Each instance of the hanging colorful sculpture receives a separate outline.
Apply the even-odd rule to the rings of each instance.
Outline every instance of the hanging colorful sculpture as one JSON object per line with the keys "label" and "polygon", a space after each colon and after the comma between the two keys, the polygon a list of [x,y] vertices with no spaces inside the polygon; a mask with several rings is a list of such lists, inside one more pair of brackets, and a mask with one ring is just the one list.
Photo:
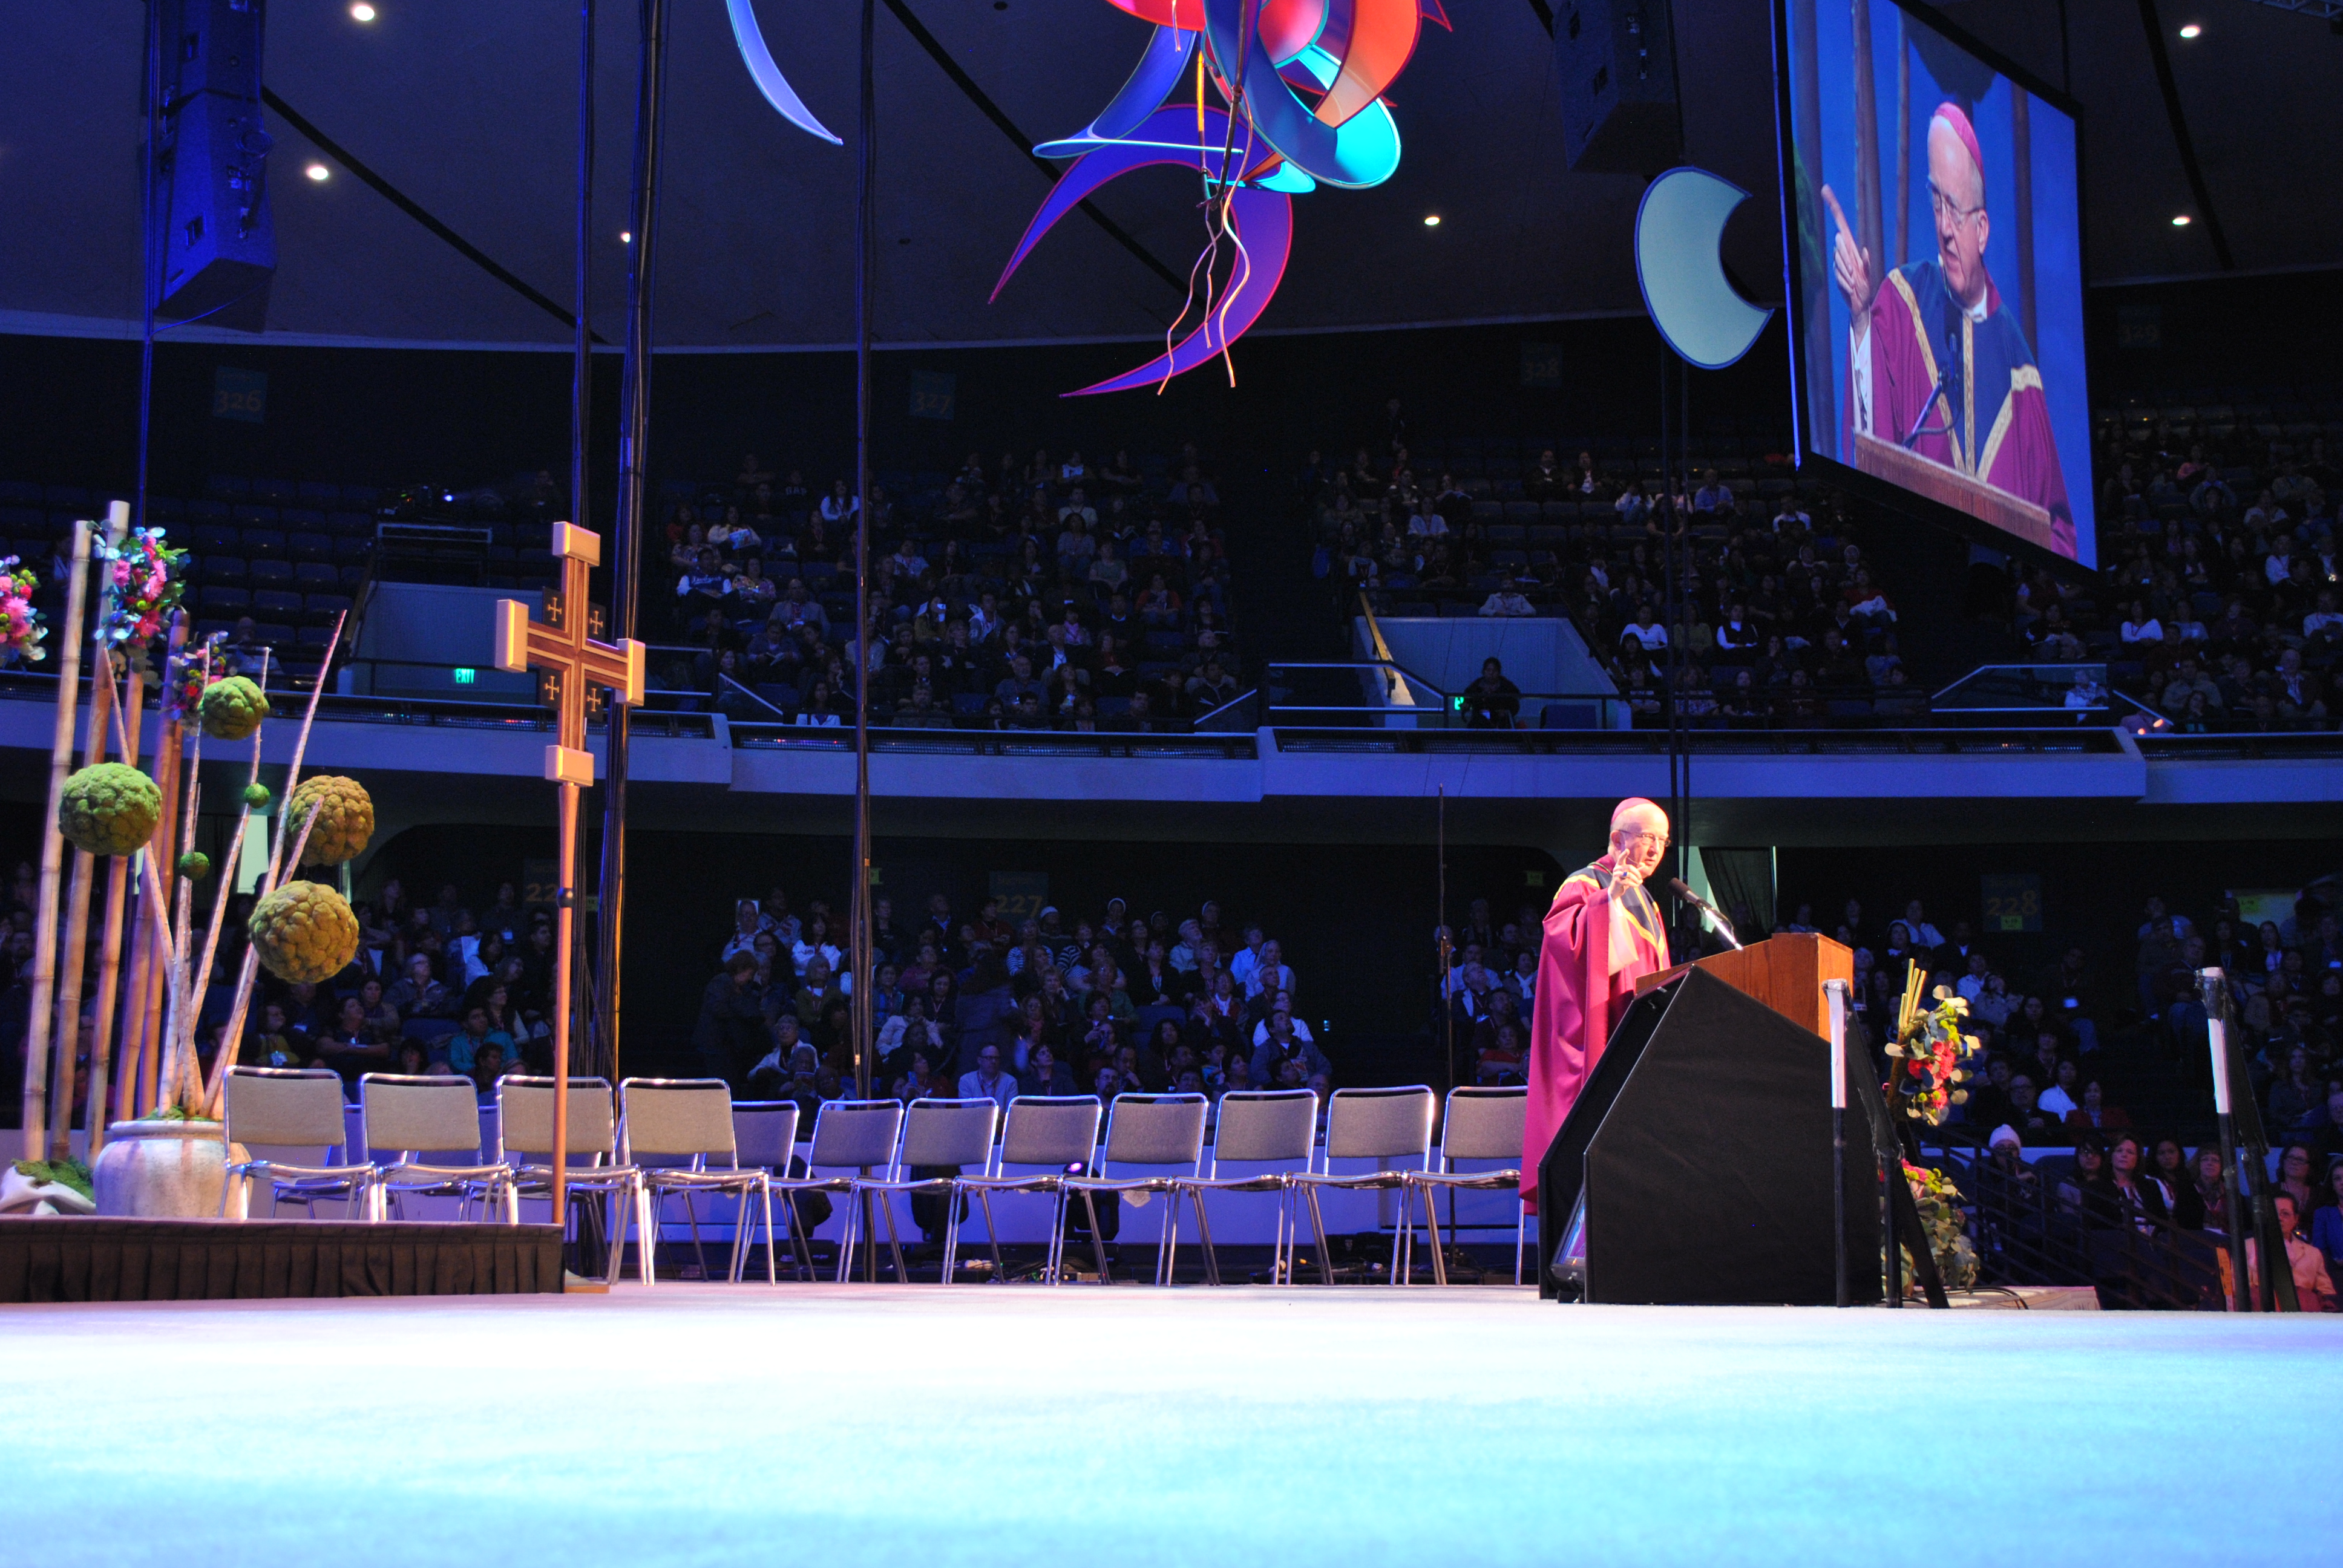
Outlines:
{"label": "hanging colorful sculpture", "polygon": [[[1228,362],[1227,347],[1258,320],[1282,278],[1292,239],[1292,197],[1323,185],[1359,189],[1379,184],[1396,171],[1401,151],[1397,127],[1383,95],[1413,56],[1423,19],[1450,28],[1440,0],[1107,0],[1156,28],[1132,75],[1087,129],[1034,149],[1041,156],[1073,158],[1025,231],[993,292],[994,299],[1034,246],[1065,213],[1113,179],[1140,166],[1193,166],[1203,186],[1207,240],[1192,272],[1192,296],[1202,293],[1202,321],[1184,339],[1171,341],[1188,317],[1187,307],[1166,333],[1166,351],[1145,365],[1070,395],[1096,394],[1162,383],[1218,356]],[[1230,250],[1225,287],[1217,285],[1224,244]],[[1207,103],[1207,80],[1221,106]]]}
{"label": "hanging colorful sculpture", "polygon": [[779,114],[803,131],[840,146],[840,138],[828,130],[803,104],[781,73],[763,38],[749,0],[726,0],[728,14],[739,54],[760,94]]}

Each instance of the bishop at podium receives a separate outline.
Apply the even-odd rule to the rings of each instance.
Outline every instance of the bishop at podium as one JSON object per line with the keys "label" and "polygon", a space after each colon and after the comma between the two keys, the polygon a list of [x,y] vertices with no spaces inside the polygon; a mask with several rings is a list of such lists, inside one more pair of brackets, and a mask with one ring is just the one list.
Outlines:
{"label": "bishop at podium", "polygon": [[1586,1081],[1620,1014],[1634,999],[1637,979],[1669,966],[1667,941],[1657,904],[1643,883],[1660,866],[1669,843],[1670,825],[1665,812],[1646,799],[1622,801],[1612,815],[1607,854],[1565,879],[1544,920],[1540,969],[1532,1022],[1523,1178],[1523,1202],[1535,1211],[1538,1167]]}

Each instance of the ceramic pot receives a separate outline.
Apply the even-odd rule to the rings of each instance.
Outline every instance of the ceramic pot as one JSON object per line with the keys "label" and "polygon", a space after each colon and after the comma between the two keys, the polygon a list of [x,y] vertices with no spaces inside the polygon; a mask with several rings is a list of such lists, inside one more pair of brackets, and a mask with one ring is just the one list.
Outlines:
{"label": "ceramic pot", "polygon": [[[98,1215],[109,1217],[166,1218],[215,1218],[220,1214],[229,1151],[218,1122],[144,1120],[114,1121],[92,1172]],[[239,1145],[232,1152],[237,1161],[249,1157]]]}

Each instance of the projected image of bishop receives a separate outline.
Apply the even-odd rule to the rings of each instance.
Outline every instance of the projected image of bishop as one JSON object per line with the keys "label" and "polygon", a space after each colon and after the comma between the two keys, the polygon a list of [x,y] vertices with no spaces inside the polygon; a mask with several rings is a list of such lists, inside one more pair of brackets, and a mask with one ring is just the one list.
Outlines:
{"label": "projected image of bishop", "polygon": [[1939,104],[1929,122],[1926,141],[1928,181],[1937,254],[1876,276],[1874,257],[1857,244],[1835,194],[1825,185],[1822,192],[1836,226],[1833,269],[1852,317],[1849,393],[1842,448],[1852,451],[1858,433],[1903,447],[2042,508],[2051,518],[2051,547],[2070,558],[2077,555],[2076,531],[2038,367],[2020,326],[1992,281],[1985,261],[1991,229],[1979,142],[1967,113],[1952,102]]}
{"label": "projected image of bishop", "polygon": [[1670,839],[1667,813],[1647,799],[1622,800],[1612,816],[1607,853],[1564,879],[1544,920],[1532,1024],[1523,1172],[1524,1201],[1534,1212],[1538,1167],[1601,1056],[1614,1025],[1634,998],[1636,980],[1667,967],[1670,954],[1658,905],[1643,883],[1660,868]]}

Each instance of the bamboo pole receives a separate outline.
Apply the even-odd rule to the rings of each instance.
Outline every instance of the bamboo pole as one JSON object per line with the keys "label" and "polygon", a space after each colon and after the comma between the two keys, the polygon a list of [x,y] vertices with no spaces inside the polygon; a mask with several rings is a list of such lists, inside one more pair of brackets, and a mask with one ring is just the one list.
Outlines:
{"label": "bamboo pole", "polygon": [[[318,674],[312,687],[277,812],[270,859],[256,895],[263,897],[276,889],[291,805],[326,678],[330,668],[348,614],[346,610],[337,615]],[[229,1020],[228,1040],[239,1040],[256,973],[256,953],[248,948],[242,965]],[[256,738],[256,778],[257,764],[257,741]]]}
{"label": "bamboo pole", "polygon": [[[155,1092],[151,1082],[156,1059],[156,967],[159,958],[152,944],[148,921],[139,917],[134,920],[130,971],[124,990],[118,1087],[116,1095],[116,1118],[125,1120],[138,1112],[142,1098],[151,1109]],[[185,777],[181,724],[165,718],[161,720],[153,768],[163,804],[150,851],[165,873],[176,865],[179,849],[177,802]],[[188,618],[184,608],[175,612],[166,656],[165,678],[167,684],[186,643]],[[142,902],[146,896],[142,879],[136,891]],[[166,698],[166,709],[176,697]]]}
{"label": "bamboo pole", "polygon": [[[193,1049],[191,1025],[187,1060],[196,1076],[195,1089],[202,1095],[206,1114],[217,1119],[223,1100],[226,1069],[234,1052],[226,1047],[216,1056],[212,1079],[207,1088],[203,1082]],[[314,809],[306,815],[293,847],[294,864],[297,867],[299,856],[306,849],[317,812]],[[256,975],[257,949],[247,948],[239,999],[248,998],[249,980]],[[232,1043],[240,1040],[240,1025],[244,1009],[239,1005],[233,1016],[226,1040]]]}
{"label": "bamboo pole", "polygon": [[[80,1018],[88,933],[88,919],[96,856],[77,849],[75,852],[57,985],[56,1021],[54,1027],[54,1058],[51,1069],[48,1151],[51,1161],[65,1160],[70,1154],[73,1091],[81,1038]],[[104,759],[106,719],[114,694],[110,652],[101,648],[95,658],[93,691],[86,715],[82,757],[84,767]]]}
{"label": "bamboo pole", "polygon": [[76,520],[73,528],[65,617],[59,648],[59,682],[54,726],[49,785],[36,905],[35,944],[22,1101],[23,1157],[36,1160],[45,1156],[46,1067],[57,954],[58,905],[64,844],[57,819],[64,786],[70,770],[72,741],[80,674],[80,648],[85,608],[91,522]]}
{"label": "bamboo pole", "polygon": [[[134,879],[131,895],[142,906],[132,914],[129,935],[129,955],[121,989],[118,1044],[115,1054],[117,1069],[112,1087],[111,1120],[125,1120],[135,1113],[145,1068],[145,1046],[149,1036],[146,1005],[151,988],[155,954],[144,908],[144,878]],[[154,774],[163,806],[147,852],[167,865],[171,859],[166,843],[176,817],[177,773],[167,740],[159,745],[153,759]]]}
{"label": "bamboo pole", "polygon": [[[106,911],[101,940],[85,1117],[88,1159],[94,1162],[104,1144],[112,1042],[121,984],[125,904],[129,895],[130,858],[119,855],[108,857]],[[116,709],[116,732],[125,765],[137,766],[143,714],[143,674],[133,669]],[[157,819],[157,829],[168,814],[169,800],[166,799]]]}

